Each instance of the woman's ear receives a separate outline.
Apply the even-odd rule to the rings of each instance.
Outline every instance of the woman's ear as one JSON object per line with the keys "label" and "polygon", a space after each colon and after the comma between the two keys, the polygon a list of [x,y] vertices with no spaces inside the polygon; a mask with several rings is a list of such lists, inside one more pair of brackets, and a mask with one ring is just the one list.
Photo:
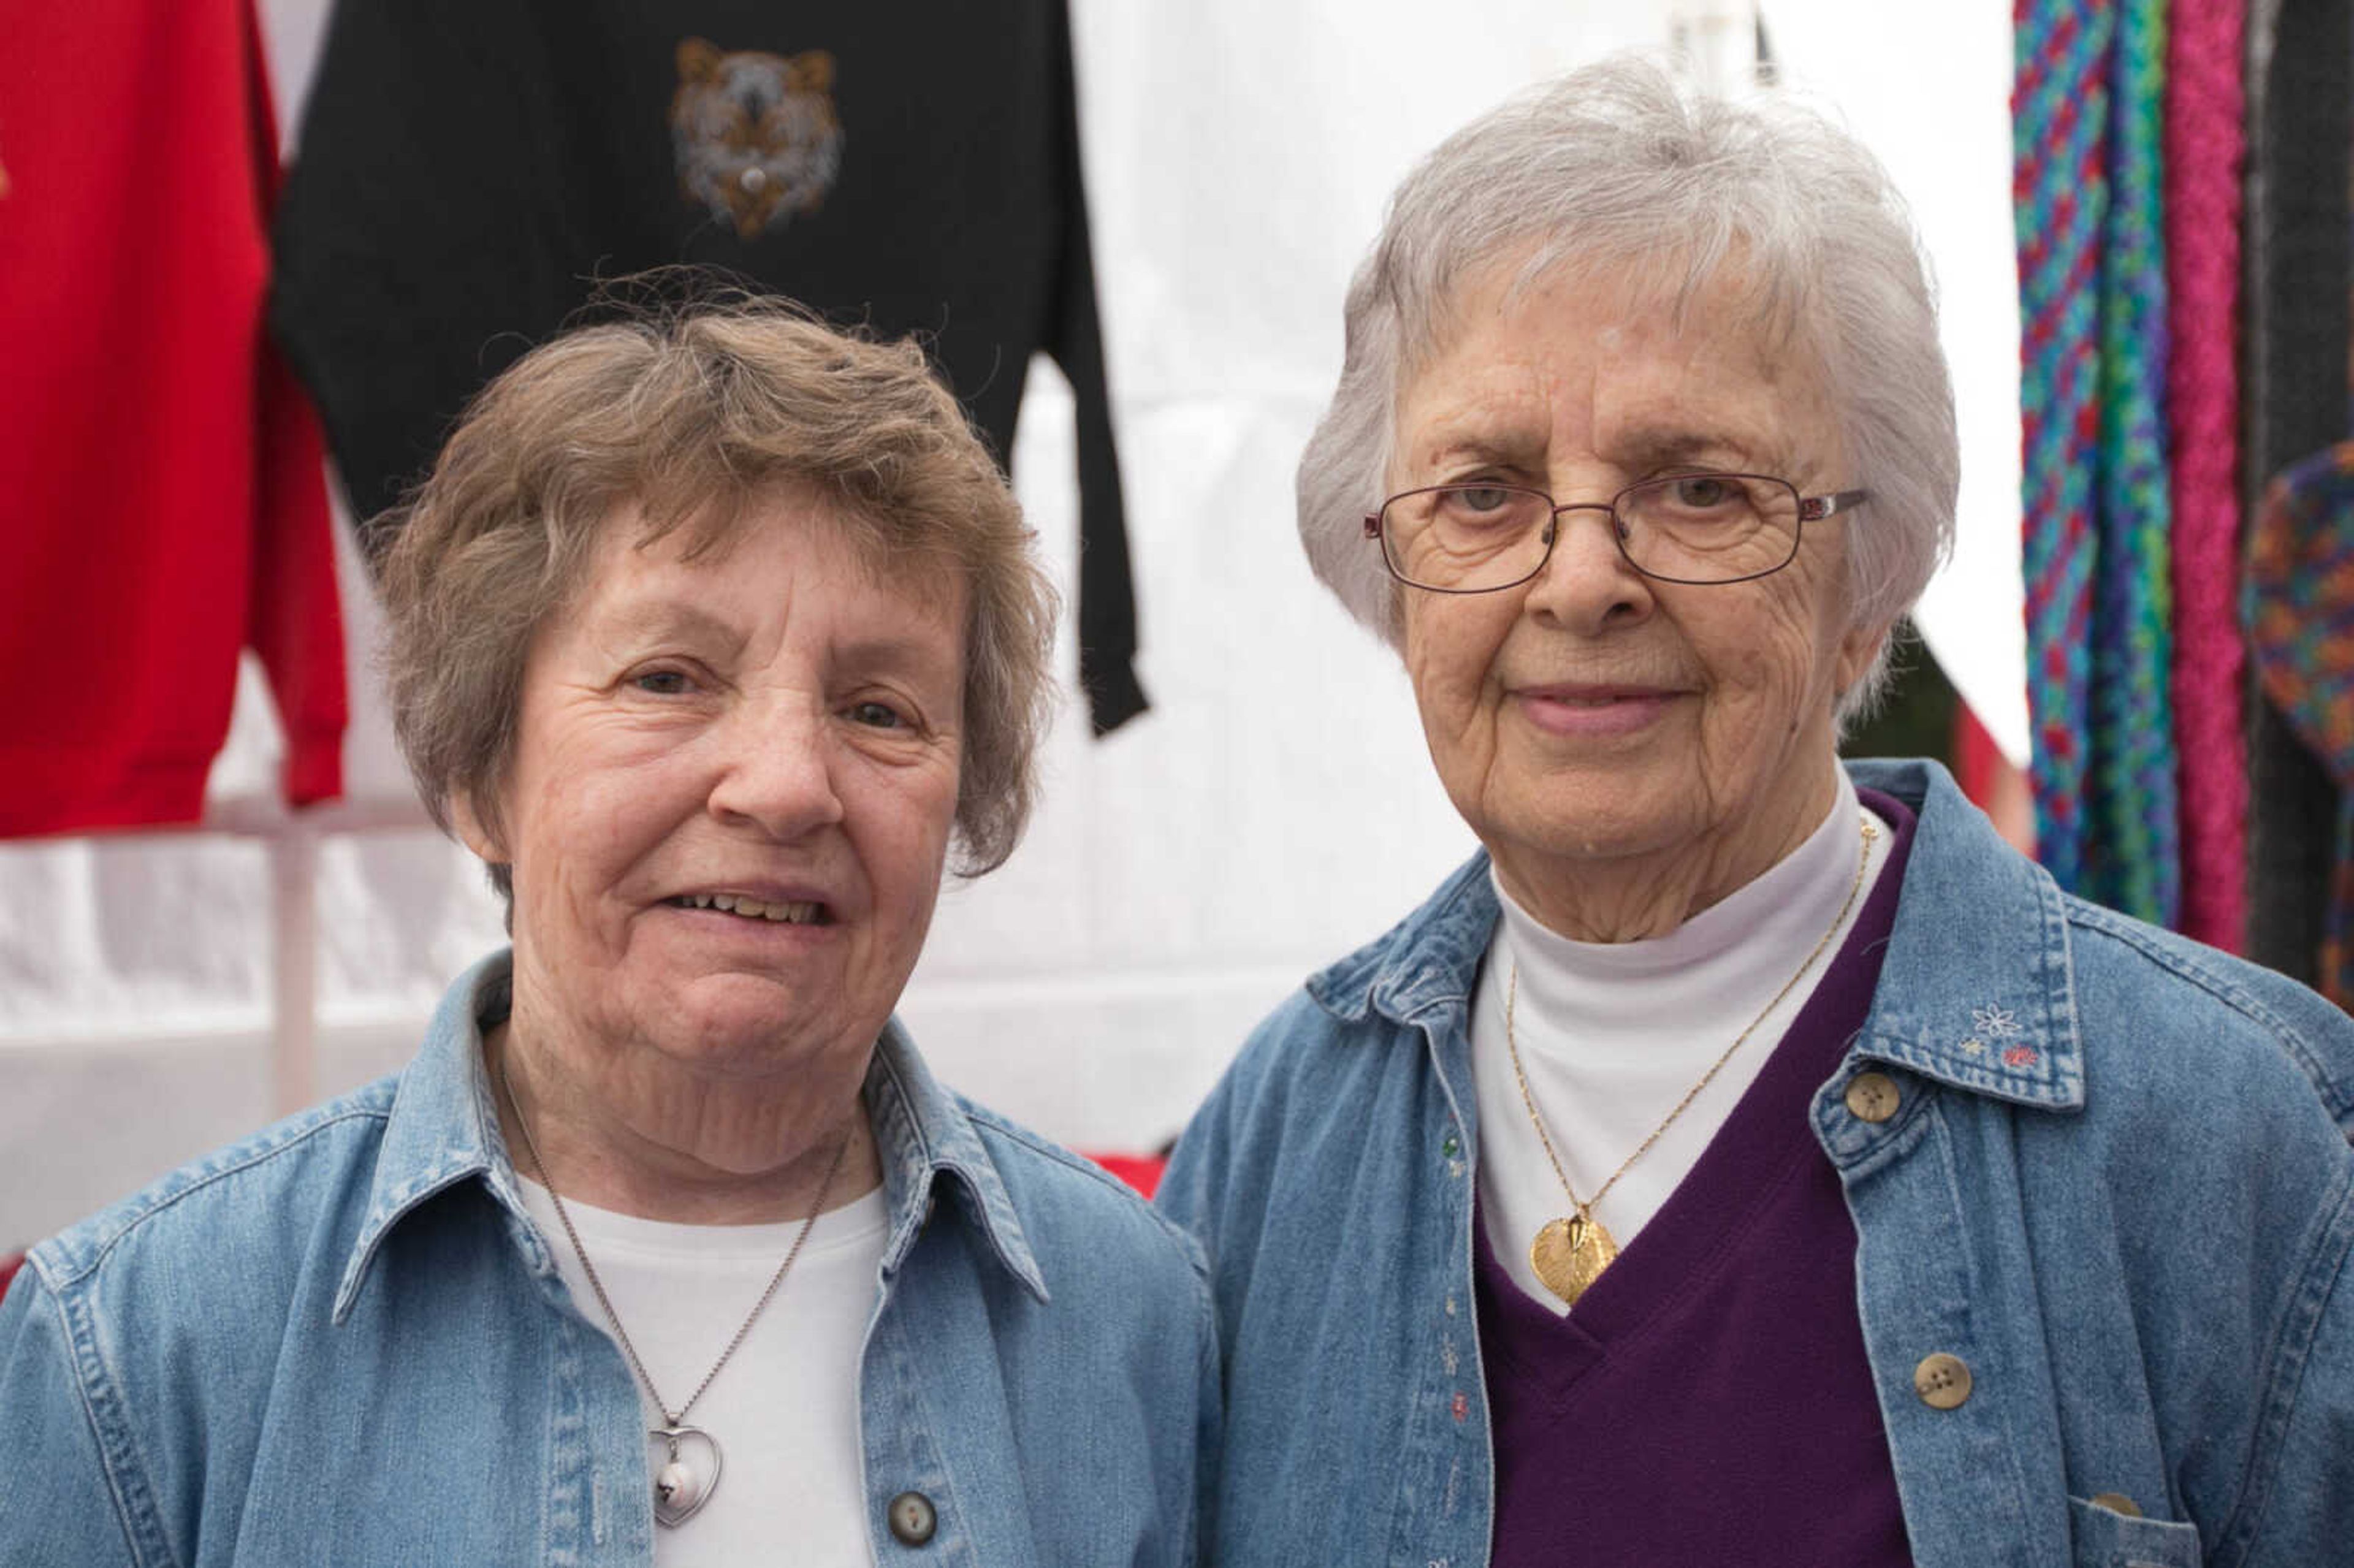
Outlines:
{"label": "woman's ear", "polygon": [[1853,626],[1843,636],[1839,645],[1835,663],[1834,702],[1842,702],[1872,668],[1893,629],[1889,623]]}
{"label": "woman's ear", "polygon": [[449,816],[452,828],[461,842],[487,864],[503,864],[508,856],[496,833],[493,832],[475,808],[472,792],[461,790],[453,794],[449,803]]}

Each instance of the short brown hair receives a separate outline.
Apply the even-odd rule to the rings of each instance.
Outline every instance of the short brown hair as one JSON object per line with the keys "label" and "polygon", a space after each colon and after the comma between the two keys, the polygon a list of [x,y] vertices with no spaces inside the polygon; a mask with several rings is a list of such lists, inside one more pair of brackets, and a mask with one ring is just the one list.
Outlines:
{"label": "short brown hair", "polygon": [[[914,342],[881,343],[830,326],[790,302],[738,296],[677,306],[642,307],[557,337],[521,357],[475,397],[423,484],[381,522],[380,583],[389,620],[386,671],[397,737],[429,811],[447,831],[455,801],[467,799],[494,839],[504,836],[495,800],[513,760],[525,661],[535,634],[571,603],[607,526],[631,503],[643,520],[641,546],[684,526],[691,553],[726,546],[750,516],[747,503],[780,486],[803,487],[824,500],[854,545],[875,562],[930,568],[965,588],[965,733],[956,819],[958,872],[975,876],[1002,863],[1020,839],[1035,795],[1034,750],[1053,711],[1051,651],[1058,602],[1001,468]],[[493,884],[511,899],[509,868],[493,865]]]}

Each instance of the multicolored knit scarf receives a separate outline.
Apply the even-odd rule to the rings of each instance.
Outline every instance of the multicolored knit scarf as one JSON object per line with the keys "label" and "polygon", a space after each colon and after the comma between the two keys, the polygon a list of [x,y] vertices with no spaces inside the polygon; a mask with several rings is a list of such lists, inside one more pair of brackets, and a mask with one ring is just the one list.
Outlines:
{"label": "multicolored knit scarf", "polygon": [[2062,885],[2145,918],[2171,925],[2180,902],[2179,833],[2170,693],[2170,501],[2163,425],[2167,296],[2161,220],[2164,0],[2018,0],[2015,6],[2014,199],[2021,294],[2024,536],[2033,783],[2041,856]]}
{"label": "multicolored knit scarf", "polygon": [[2238,616],[2240,541],[2238,376],[2242,186],[2246,143],[2243,84],[2246,0],[2171,0],[2167,55],[2164,210],[2169,311],[2168,394],[2173,483],[2174,714],[2180,801],[2183,932],[2229,951],[2242,951],[2245,929],[2249,768],[2242,692],[2244,666]]}
{"label": "multicolored knit scarf", "polygon": [[2250,533],[2243,608],[2251,651],[2262,688],[2307,747],[2324,762],[2341,790],[2335,866],[2318,977],[2322,991],[2341,1006],[2354,1006],[2354,441],[2348,441],[2293,465],[2269,484]]}

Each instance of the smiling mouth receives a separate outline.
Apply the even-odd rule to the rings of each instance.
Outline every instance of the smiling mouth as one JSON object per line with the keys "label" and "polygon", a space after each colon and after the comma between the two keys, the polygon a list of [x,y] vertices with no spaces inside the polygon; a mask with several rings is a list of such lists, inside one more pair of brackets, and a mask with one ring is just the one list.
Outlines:
{"label": "smiling mouth", "polygon": [[1671,692],[1662,689],[1629,689],[1605,691],[1572,692],[1539,689],[1527,690],[1523,694],[1531,700],[1573,708],[1597,709],[1628,704],[1661,702],[1672,695]]}
{"label": "smiling mouth", "polygon": [[827,906],[820,902],[792,902],[770,903],[742,896],[724,895],[688,895],[664,900],[668,906],[686,909],[716,911],[741,918],[782,924],[825,925],[832,923]]}

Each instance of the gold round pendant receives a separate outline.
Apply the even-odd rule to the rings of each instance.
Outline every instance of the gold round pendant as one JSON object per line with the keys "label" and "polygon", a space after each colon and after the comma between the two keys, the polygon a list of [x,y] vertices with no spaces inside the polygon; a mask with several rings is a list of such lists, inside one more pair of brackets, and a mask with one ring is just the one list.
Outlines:
{"label": "gold round pendant", "polygon": [[1541,1229],[1530,1245],[1529,1261],[1537,1277],[1557,1297],[1573,1306],[1617,1255],[1617,1242],[1600,1222],[1580,1215],[1554,1219]]}

